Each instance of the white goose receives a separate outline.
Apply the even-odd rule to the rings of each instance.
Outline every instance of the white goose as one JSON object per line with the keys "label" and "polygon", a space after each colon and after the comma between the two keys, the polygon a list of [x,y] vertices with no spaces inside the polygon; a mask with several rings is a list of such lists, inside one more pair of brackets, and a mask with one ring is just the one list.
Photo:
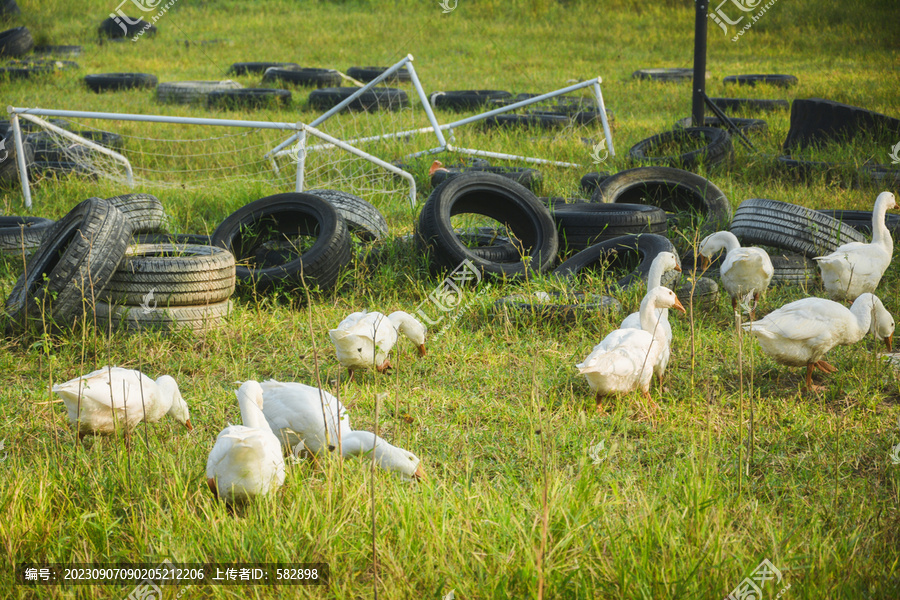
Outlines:
{"label": "white goose", "polygon": [[[774,274],[774,268],[770,258],[764,249],[753,247],[741,247],[739,241],[735,235],[727,231],[719,231],[708,236],[701,241],[698,251],[702,258],[703,268],[707,269],[711,257],[723,250],[727,252],[719,270],[721,283],[731,297],[733,310],[737,310],[738,301],[752,293],[754,303],[758,303],[760,296],[766,292]],[[751,309],[751,320],[753,314]]]}
{"label": "white goose", "polygon": [[340,322],[337,328],[329,331],[329,335],[335,346],[340,364],[348,368],[351,378],[355,369],[374,368],[381,373],[392,367],[387,356],[397,341],[399,332],[409,338],[418,348],[421,355],[425,355],[425,341],[426,329],[424,325],[406,312],[396,311],[387,316],[379,312],[363,312],[353,313]]}
{"label": "white goose", "polygon": [[640,306],[641,329],[617,329],[608,334],[577,367],[580,373],[585,375],[591,388],[596,394],[598,407],[603,395],[631,392],[639,387],[646,398],[650,400],[649,388],[652,377],[657,370],[657,365],[668,344],[662,329],[658,324],[657,308],[672,308],[686,312],[673,290],[660,286],[648,291]]}
{"label": "white goose", "polygon": [[818,263],[824,286],[830,297],[836,300],[853,301],[861,294],[874,292],[891,261],[893,250],[893,241],[885,222],[886,210],[898,207],[893,193],[883,192],[877,196],[873,210],[872,225],[873,237],[871,243],[854,242],[842,245],[830,254],[813,258]]}
{"label": "white goose", "polygon": [[259,383],[251,380],[243,383],[236,393],[240,406],[243,425],[230,425],[221,431],[208,458],[206,469],[207,483],[214,495],[229,504],[244,502],[258,496],[273,494],[283,485],[285,478],[285,465],[279,441],[270,428],[263,414],[263,393]]}
{"label": "white goose", "polygon": [[[647,291],[651,290],[662,285],[661,280],[663,274],[670,270],[681,271],[677,258],[672,252],[660,252],[654,259],[651,264],[648,274],[647,285]],[[668,320],[668,309],[662,308],[657,310],[657,314],[659,325],[663,330],[668,344],[671,344],[672,338],[672,331],[671,326]],[[640,312],[638,311],[627,316],[620,325],[620,329],[642,329],[640,316]]]}
{"label": "white goose", "polygon": [[286,452],[305,450],[316,456],[326,450],[340,449],[342,456],[354,456],[374,451],[374,458],[382,469],[398,473],[404,478],[424,479],[425,475],[423,466],[419,458],[404,449],[394,446],[370,432],[351,430],[348,412],[335,396],[318,388],[299,383],[268,380],[261,384],[264,396],[263,411],[270,426],[280,440]]}
{"label": "white goose", "polygon": [[788,304],[772,312],[762,319],[744,324],[743,327],[757,338],[763,351],[778,363],[795,367],[807,366],[806,388],[812,390],[822,389],[812,384],[812,372],[816,367],[826,373],[836,371],[835,367],[823,360],[826,353],[837,345],[848,345],[857,343],[870,332],[885,340],[890,352],[894,328],[894,320],[877,297],[869,292],[859,296],[849,309],[840,303],[821,298],[805,298]]}
{"label": "white goose", "polygon": [[137,370],[106,366],[87,374],[54,386],[53,391],[61,397],[67,408],[70,423],[78,428],[79,439],[90,433],[111,434],[118,428],[124,429],[126,436],[143,420],[157,422],[168,413],[192,431],[189,410],[174,379],[166,374],[155,381]]}

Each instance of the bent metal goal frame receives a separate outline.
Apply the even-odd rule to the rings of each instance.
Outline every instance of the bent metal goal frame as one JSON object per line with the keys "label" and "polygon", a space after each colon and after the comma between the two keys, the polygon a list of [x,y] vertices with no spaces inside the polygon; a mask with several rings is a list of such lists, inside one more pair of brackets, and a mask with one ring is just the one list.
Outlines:
{"label": "bent metal goal frame", "polygon": [[[302,122],[293,123],[204,118],[176,117],[171,116],[62,110],[35,108],[8,107],[15,145],[18,170],[26,209],[32,209],[32,200],[19,118],[25,119],[51,131],[111,157],[122,164],[126,172],[126,184],[134,188],[133,168],[127,158],[121,154],[76,134],[62,129],[39,117],[63,117],[89,119],[167,123],[264,129],[276,129],[292,131],[303,136],[312,135],[331,147],[337,147],[377,165],[403,178],[410,184],[410,202],[414,207],[416,202],[416,186],[414,178],[410,173]],[[303,190],[303,163],[298,163],[296,179],[296,192]]]}
{"label": "bent metal goal frame", "polygon": [[[454,128],[479,121],[507,112],[581,89],[591,87],[597,104],[609,154],[615,156],[614,148],[600,85],[602,78],[598,77],[511,104],[442,125],[438,123],[430,102],[412,64],[413,56],[409,54],[310,123],[311,127],[318,127],[332,116],[341,111],[362,94],[377,85],[403,68],[407,70],[431,125],[427,127],[346,140],[350,144],[408,136],[420,133],[434,133],[438,143],[437,147],[407,155],[403,158],[410,158],[450,151],[464,154],[509,160],[520,160],[524,162],[569,167],[583,166],[578,164],[475,149],[456,147],[447,142],[442,132],[449,131],[451,136]],[[303,132],[296,132],[264,155],[271,160],[274,171],[279,172],[274,157],[288,155],[297,161],[299,174],[308,151],[332,147],[328,144],[308,146]],[[302,175],[298,175],[298,185],[302,185]],[[296,142],[290,150],[286,147]]]}

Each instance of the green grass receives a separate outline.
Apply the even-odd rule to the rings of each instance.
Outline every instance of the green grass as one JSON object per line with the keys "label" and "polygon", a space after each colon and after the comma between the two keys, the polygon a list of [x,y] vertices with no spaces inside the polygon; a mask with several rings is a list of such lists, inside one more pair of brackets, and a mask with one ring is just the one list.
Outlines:
{"label": "green grass", "polygon": [[[263,295],[240,288],[227,328],[202,334],[104,335],[89,326],[58,334],[0,340],[0,438],[3,442],[0,540],[6,559],[0,586],[7,597],[127,597],[133,586],[15,587],[12,570],[18,562],[326,562],[332,574],[328,588],[296,588],[296,596],[325,597],[441,598],[453,588],[456,598],[537,598],[540,577],[546,598],[722,598],[767,557],[785,575],[780,587],[767,583],[764,599],[790,584],[782,598],[895,598],[900,592],[900,468],[888,456],[900,439],[898,375],[877,358],[873,339],[830,353],[837,374],[815,377],[829,386],[822,395],[801,394],[802,372],[773,364],[749,338],[737,339],[726,298],[715,310],[671,318],[676,339],[664,389],[653,388],[656,409],[634,393],[595,409],[591,392],[573,367],[624,315],[600,314],[569,323],[495,315],[491,303],[506,295],[560,288],[548,277],[520,284],[485,282],[449,328],[433,325],[426,359],[401,339],[391,375],[360,373],[348,384],[337,363],[326,332],[354,309],[414,311],[438,284],[419,255],[400,241],[389,243],[376,264],[352,263],[338,292],[311,297],[289,289]],[[245,112],[158,105],[149,91],[96,95],[80,83],[85,73],[127,71],[153,72],[162,81],[224,78],[228,64],[252,60],[289,60],[316,67],[391,64],[410,52],[426,91],[474,88],[542,92],[600,75],[607,107],[613,113],[616,156],[595,167],[582,137],[600,138],[599,127],[554,133],[460,128],[456,145],[578,162],[584,169],[544,168],[544,195],[579,196],[578,178],[590,169],[625,170],[627,148],[690,113],[689,85],[636,81],[629,74],[639,68],[692,66],[693,3],[462,0],[451,14],[442,14],[437,2],[180,2],[159,21],[157,38],[97,45],[95,28],[115,4],[20,1],[22,18],[40,43],[84,44],[81,69],[27,82],[2,82],[7,105],[284,121],[313,120],[299,88],[291,109]],[[709,96],[831,99],[900,116],[894,5],[885,1],[836,6],[806,1],[778,2],[735,44],[712,23],[709,30]],[[422,458],[430,479],[413,486],[356,460],[290,464],[286,485],[276,497],[230,514],[206,490],[204,463],[219,430],[240,418],[231,383],[250,378],[316,383],[318,373],[327,389],[339,386],[356,428],[373,430]],[[129,453],[116,438],[87,439],[80,447],[49,387],[108,363],[174,376],[192,410],[192,434],[171,420],[139,430]],[[281,136],[257,132],[247,145],[233,138],[194,145],[202,152],[246,150],[239,158],[155,158],[168,173],[143,189],[161,198],[177,232],[211,232],[231,211],[263,195],[292,190],[289,175],[275,181],[251,149]],[[820,174],[803,181],[776,171],[774,161],[790,125],[788,112],[768,113],[769,133],[751,136],[757,153],[736,144],[734,161],[705,173],[737,205],[758,196],[820,208],[870,209],[880,188],[846,187]],[[33,215],[57,219],[87,196],[124,194],[123,185],[74,178],[35,183]],[[859,140],[803,154],[808,159],[885,164],[894,141]],[[372,195],[397,237],[411,232],[417,215],[394,185],[392,194]],[[286,597],[280,587],[182,586],[185,598]],[[723,86],[725,74],[794,73],[801,83],[791,90]],[[109,129],[137,137],[213,137],[209,130],[116,122]],[[823,290],[813,281],[809,286],[771,289],[758,313]],[[374,153],[390,161],[437,143],[418,136],[409,144],[393,141]],[[897,267],[891,266],[878,291],[889,311],[900,315]],[[377,116],[342,116],[329,133],[384,127]],[[0,260],[0,297],[6,297],[23,267],[20,258]],[[25,214],[18,189],[1,190],[0,214]],[[125,150],[149,153],[174,146],[129,138]],[[428,158],[412,164],[425,201]],[[619,294],[626,313],[637,309],[640,290]],[[599,287],[610,274],[597,274],[581,282],[585,292]],[[385,118],[421,123],[421,109]],[[176,44],[176,40],[226,40],[209,46]],[[222,166],[227,174],[210,179],[202,170]],[[594,459],[590,450],[602,440],[607,449]]]}

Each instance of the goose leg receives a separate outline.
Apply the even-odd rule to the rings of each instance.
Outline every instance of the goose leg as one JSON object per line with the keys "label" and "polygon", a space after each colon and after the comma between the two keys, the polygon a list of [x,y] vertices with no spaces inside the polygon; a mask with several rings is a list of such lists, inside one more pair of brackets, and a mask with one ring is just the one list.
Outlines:
{"label": "goose leg", "polygon": [[[807,390],[816,392],[826,390],[825,386],[820,386],[812,384],[812,373],[815,368],[819,367],[819,363],[810,363],[807,365],[806,386]],[[822,369],[823,371],[826,369]]]}
{"label": "goose leg", "polygon": [[737,312],[737,296],[734,296],[730,299],[732,300],[732,304],[733,312]]}
{"label": "goose leg", "polygon": [[208,478],[207,481],[208,486],[213,495],[213,497],[217,499],[218,497],[216,482],[214,478]]}
{"label": "goose leg", "polygon": [[603,411],[602,400],[602,395],[598,392],[597,392],[595,397],[596,405],[598,411]]}
{"label": "goose leg", "polygon": [[814,362],[815,367],[826,373],[833,373],[837,371],[837,368],[832,365],[824,360],[821,360],[815,363]]}
{"label": "goose leg", "polygon": [[352,368],[348,367],[348,381],[353,381],[354,371]]}

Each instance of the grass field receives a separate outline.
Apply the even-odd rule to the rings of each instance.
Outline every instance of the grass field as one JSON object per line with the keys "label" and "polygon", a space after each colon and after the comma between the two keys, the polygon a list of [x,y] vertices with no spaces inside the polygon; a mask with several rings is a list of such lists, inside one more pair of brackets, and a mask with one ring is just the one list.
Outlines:
{"label": "grass field", "polygon": [[[499,297],[556,285],[546,277],[523,283],[485,282],[423,360],[401,339],[392,374],[362,373],[347,383],[326,333],[352,310],[413,311],[438,284],[420,255],[392,242],[376,267],[354,261],[337,293],[315,296],[287,289],[265,295],[239,288],[227,327],[201,335],[105,335],[87,327],[67,333],[0,340],[0,391],[2,596],[22,598],[126,598],[134,586],[17,586],[13,567],[22,562],[328,563],[328,587],[184,586],[166,589],[164,598],[370,598],[723,598],[767,558],[783,577],[765,584],[762,598],[900,598],[900,468],[889,455],[900,440],[900,390],[897,373],[875,355],[883,349],[873,339],[828,354],[838,373],[815,378],[829,387],[820,394],[801,393],[802,371],[779,366],[736,332],[726,297],[716,309],[671,317],[675,338],[664,390],[654,387],[655,408],[634,393],[595,409],[592,392],[573,366],[641,300],[638,289],[622,293],[623,314],[582,317],[575,324],[534,319],[510,320],[490,308]],[[159,35],[133,42],[97,44],[96,26],[116,8],[115,3],[19,0],[22,14],[8,26],[27,25],[39,43],[84,45],[79,69],[32,80],[1,82],[6,103],[14,106],[308,122],[318,114],[303,107],[304,90],[297,87],[291,109],[231,113],[157,104],[151,90],[93,95],[80,80],[87,73],[138,71],[156,74],[160,81],[222,79],[233,61],[270,60],[343,70],[352,65],[388,65],[410,53],[426,91],[493,87],[518,92],[546,91],[600,75],[607,108],[614,114],[615,157],[593,166],[584,134],[599,139],[598,127],[550,140],[533,131],[493,133],[475,127],[457,132],[460,140],[484,149],[577,162],[584,168],[543,167],[545,195],[577,195],[580,175],[598,168],[613,172],[628,168],[627,148],[690,114],[690,85],[636,81],[629,76],[639,68],[692,66],[693,2],[463,1],[445,15],[437,2],[178,2],[158,21]],[[894,4],[885,0],[846,5],[782,0],[736,42],[709,22],[709,96],[829,99],[900,116],[900,46]],[[204,467],[215,437],[227,422],[240,421],[233,381],[273,378],[336,387],[356,427],[378,433],[422,458],[429,479],[411,485],[360,460],[292,463],[279,495],[231,515],[206,488]],[[117,438],[97,437],[79,445],[49,387],[106,364],[138,368],[153,377],[172,374],[190,406],[195,430],[189,433],[171,419],[139,431],[129,452]],[[769,133],[753,137],[756,153],[737,145],[731,165],[700,171],[724,191],[735,208],[746,198],[770,198],[817,208],[870,209],[880,188],[843,186],[818,175],[804,182],[778,171],[774,162],[790,125],[787,111],[764,114]],[[216,160],[193,157],[183,174],[164,174],[142,189],[161,198],[177,232],[209,232],[236,208],[265,195],[291,190],[291,181],[269,179],[263,167],[227,164],[234,178],[203,179]],[[35,183],[33,210],[26,213],[19,188],[0,189],[0,214],[60,218],[83,198],[126,193],[118,183],[75,178]],[[431,188],[423,176],[431,159],[413,164],[420,186],[417,209],[397,193],[371,197],[388,218],[393,239],[408,234]],[[892,142],[838,144],[804,156],[850,163],[889,163]],[[796,88],[730,88],[721,77],[743,73],[791,73],[801,80]],[[116,122],[109,128],[136,137],[207,137],[208,131]],[[760,313],[807,295],[824,295],[820,284],[770,289]],[[893,264],[877,291],[894,317],[900,315],[900,270]],[[23,267],[21,257],[0,259],[0,297],[6,297]],[[387,144],[380,156],[389,161],[436,144]]]}

